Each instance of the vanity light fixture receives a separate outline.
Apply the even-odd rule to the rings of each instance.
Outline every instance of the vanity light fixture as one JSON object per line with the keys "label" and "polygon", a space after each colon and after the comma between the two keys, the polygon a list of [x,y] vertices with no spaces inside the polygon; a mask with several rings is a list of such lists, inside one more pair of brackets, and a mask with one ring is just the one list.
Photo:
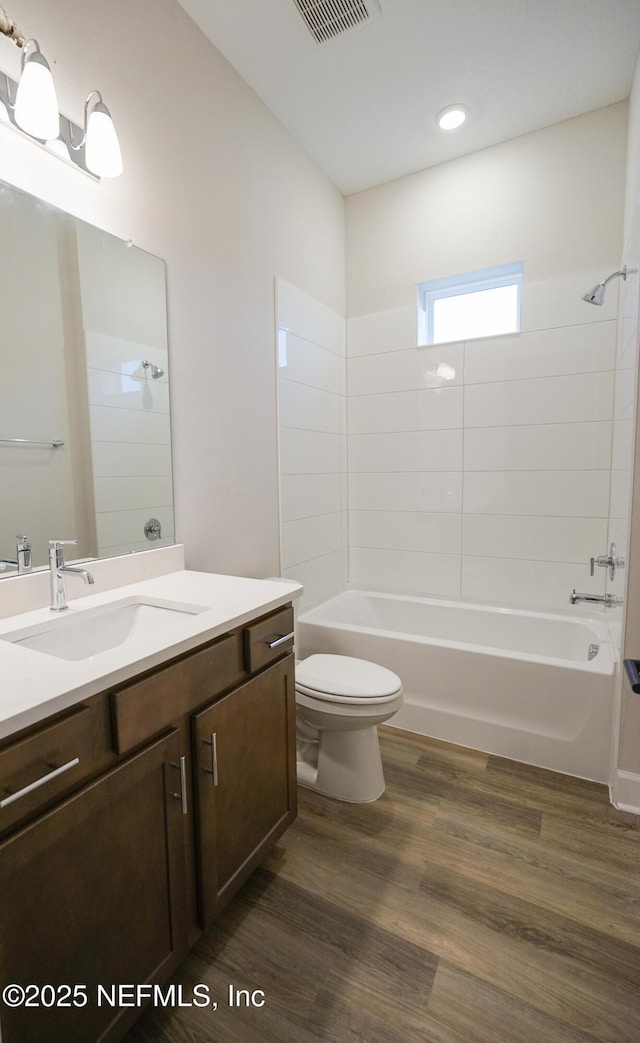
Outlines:
{"label": "vanity light fixture", "polygon": [[465,121],[468,114],[468,110],[464,105],[458,104],[452,104],[439,111],[436,116],[436,122],[440,129],[447,131],[458,129]]}
{"label": "vanity light fixture", "polygon": [[60,132],[60,122],[56,92],[49,64],[42,54],[36,40],[30,38],[22,46],[21,75],[16,94],[14,113],[17,125],[28,134],[41,140],[57,139]]}
{"label": "vanity light fixture", "polygon": [[68,160],[96,178],[120,176],[123,169],[121,152],[113,121],[99,91],[92,90],[85,101],[83,129],[65,117],[60,115],[51,70],[35,39],[24,40],[23,34],[0,5],[0,32],[10,38],[22,49],[21,76],[17,85],[6,73],[0,72],[0,119],[6,114],[5,120],[61,157]]}
{"label": "vanity light fixture", "polygon": [[84,109],[84,134],[82,139],[77,145],[71,141],[72,150],[77,151],[84,147],[86,168],[98,177],[117,177],[123,172],[123,166],[120,145],[110,112],[105,104],[99,91],[93,89],[86,98]]}

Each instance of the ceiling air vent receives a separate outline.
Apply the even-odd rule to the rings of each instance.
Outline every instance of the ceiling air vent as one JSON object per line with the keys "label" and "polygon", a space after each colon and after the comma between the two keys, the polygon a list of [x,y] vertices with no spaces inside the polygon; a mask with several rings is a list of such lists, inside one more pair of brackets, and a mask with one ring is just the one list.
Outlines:
{"label": "ceiling air vent", "polygon": [[379,0],[292,0],[318,45],[332,40],[377,18],[382,14]]}

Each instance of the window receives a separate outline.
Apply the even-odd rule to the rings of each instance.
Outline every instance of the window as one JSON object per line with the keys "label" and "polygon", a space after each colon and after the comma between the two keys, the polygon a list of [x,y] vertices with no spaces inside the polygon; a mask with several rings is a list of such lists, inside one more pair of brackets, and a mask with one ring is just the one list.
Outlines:
{"label": "window", "polygon": [[520,290],[523,274],[523,262],[505,265],[425,282],[418,285],[419,315],[419,344],[434,344],[520,332]]}

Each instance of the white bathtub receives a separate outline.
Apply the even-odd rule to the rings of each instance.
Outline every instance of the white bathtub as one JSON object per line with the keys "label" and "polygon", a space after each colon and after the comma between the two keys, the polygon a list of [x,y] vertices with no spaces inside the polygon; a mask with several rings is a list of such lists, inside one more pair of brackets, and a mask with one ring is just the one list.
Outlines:
{"label": "white bathtub", "polygon": [[614,680],[614,656],[605,617],[556,614],[349,590],[298,617],[296,651],[300,659],[314,652],[341,653],[371,660],[396,672],[404,683],[405,705],[389,724],[519,761],[602,782],[608,779]]}

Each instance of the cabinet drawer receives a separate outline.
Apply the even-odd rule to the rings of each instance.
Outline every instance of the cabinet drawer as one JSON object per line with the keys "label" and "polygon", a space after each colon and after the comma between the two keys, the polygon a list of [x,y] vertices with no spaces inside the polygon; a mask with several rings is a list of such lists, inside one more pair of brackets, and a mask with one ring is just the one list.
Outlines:
{"label": "cabinet drawer", "polygon": [[287,606],[264,618],[256,623],[244,628],[243,635],[245,668],[247,672],[252,673],[273,662],[281,656],[291,652],[293,647],[293,631],[294,627],[293,610],[291,606]]}
{"label": "cabinet drawer", "polygon": [[92,771],[93,767],[92,713],[89,707],[81,706],[62,718],[21,738],[0,750],[0,821],[3,827],[28,812],[32,813]]}
{"label": "cabinet drawer", "polygon": [[135,683],[111,693],[115,746],[119,754],[126,753],[160,732],[177,719],[242,681],[245,677],[238,638],[235,633],[221,639],[199,651],[180,660]]}

